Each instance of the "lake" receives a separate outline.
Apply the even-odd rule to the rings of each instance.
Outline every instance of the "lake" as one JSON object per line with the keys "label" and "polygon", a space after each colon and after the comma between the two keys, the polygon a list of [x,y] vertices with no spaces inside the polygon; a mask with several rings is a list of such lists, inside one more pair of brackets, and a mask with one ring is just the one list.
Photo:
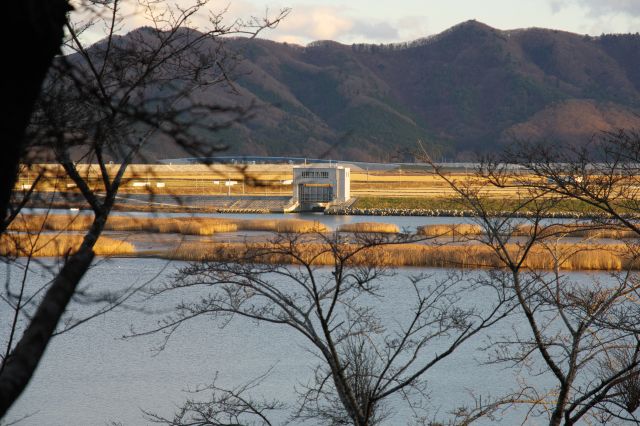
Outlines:
{"label": "lake", "polygon": [[[175,301],[167,298],[143,303],[147,313],[125,308],[109,313],[54,339],[27,390],[9,414],[9,420],[29,415],[21,424],[30,425],[105,425],[113,421],[128,425],[146,424],[141,409],[168,416],[190,395],[184,391],[206,385],[217,375],[219,385],[229,387],[244,383],[273,369],[253,394],[277,398],[292,407],[296,400],[294,388],[310,379],[315,359],[300,336],[281,326],[258,324],[242,319],[233,320],[224,328],[210,319],[200,318],[184,324],[160,353],[153,350],[162,340],[160,335],[122,340],[122,336],[129,333],[132,326],[139,331],[149,329]],[[495,366],[480,366],[477,361],[485,356],[476,349],[483,344],[486,335],[475,337],[448,359],[439,364],[427,374],[431,397],[429,404],[431,416],[444,419],[448,410],[470,401],[467,389],[494,396],[513,388],[516,380],[512,371]],[[118,288],[166,280],[183,264],[155,259],[114,259],[97,261],[84,280],[81,287]],[[383,299],[370,301],[385,323],[391,325],[408,320],[406,307],[411,305],[413,294],[406,277],[417,272],[426,272],[443,277],[444,270],[428,270],[402,269],[398,275],[381,283]],[[394,414],[385,425],[405,424],[411,417],[407,407],[397,400],[391,400]],[[506,333],[521,326],[521,317],[501,322],[491,333]],[[488,305],[487,294],[475,293],[463,302],[480,306]],[[48,278],[43,267],[36,267],[30,278],[32,285]],[[70,309],[76,316],[89,312],[90,308],[75,303]],[[514,413],[503,420],[502,424],[513,424],[523,413]],[[551,383],[548,376],[540,376],[534,380],[541,386]],[[3,308],[0,312],[0,323],[6,324],[8,311]],[[286,420],[287,411],[273,416],[277,423]],[[17,279],[20,272],[15,266],[11,269],[12,279]],[[590,274],[571,273],[577,280]],[[427,354],[436,353],[440,348],[436,344]],[[542,424],[541,418],[526,424]],[[4,268],[0,278],[4,279],[7,272]]]}

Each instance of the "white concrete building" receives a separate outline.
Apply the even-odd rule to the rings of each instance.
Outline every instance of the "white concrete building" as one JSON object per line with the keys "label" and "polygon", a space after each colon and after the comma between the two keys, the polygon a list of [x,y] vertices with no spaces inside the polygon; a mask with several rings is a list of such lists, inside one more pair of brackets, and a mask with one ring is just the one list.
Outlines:
{"label": "white concrete building", "polygon": [[350,198],[350,169],[342,166],[311,165],[293,166],[293,202],[305,206],[320,205],[325,206],[331,203],[339,203],[348,201]]}

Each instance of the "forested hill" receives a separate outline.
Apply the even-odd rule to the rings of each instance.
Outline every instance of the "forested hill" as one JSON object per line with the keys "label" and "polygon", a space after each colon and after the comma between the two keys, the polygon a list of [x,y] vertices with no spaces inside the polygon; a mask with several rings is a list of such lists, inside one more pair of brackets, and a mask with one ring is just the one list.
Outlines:
{"label": "forested hill", "polygon": [[[601,130],[640,127],[640,35],[606,35],[594,37],[547,29],[497,30],[476,21],[468,21],[435,36],[400,45],[343,45],[332,41],[315,42],[306,47],[264,40],[229,39],[228,47],[239,53],[242,61],[236,70],[238,95],[246,100],[253,99],[263,106],[252,120],[227,131],[221,137],[231,147],[228,154],[326,156],[345,159],[381,161],[394,160],[395,151],[415,148],[417,139],[439,147],[448,158],[465,159],[469,153],[497,149],[513,140],[546,140],[561,143],[584,143]],[[176,154],[161,148],[153,153],[159,158]]]}

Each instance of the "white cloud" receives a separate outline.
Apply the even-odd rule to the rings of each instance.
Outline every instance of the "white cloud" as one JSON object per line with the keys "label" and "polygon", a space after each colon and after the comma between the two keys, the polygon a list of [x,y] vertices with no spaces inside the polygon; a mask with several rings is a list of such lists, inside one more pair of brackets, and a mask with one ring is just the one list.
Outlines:
{"label": "white cloud", "polygon": [[286,43],[300,45],[305,45],[308,41],[304,39],[301,37],[293,35],[277,35],[268,38],[277,42]]}
{"label": "white cloud", "polygon": [[333,40],[345,43],[364,42],[391,42],[399,39],[400,33],[396,26],[386,21],[368,18],[354,18],[351,10],[347,7],[316,5],[299,5],[293,4],[291,8],[291,12],[276,30],[264,36],[279,40],[297,40],[299,45],[318,40]]}
{"label": "white cloud", "polygon": [[566,18],[571,18],[577,25],[575,29],[582,33],[586,33],[596,35],[603,33],[614,33],[637,32],[640,27],[640,0],[550,0],[549,4],[553,13],[557,17],[563,16]]}
{"label": "white cloud", "polygon": [[557,13],[573,6],[578,6],[585,9],[590,16],[594,17],[598,17],[604,14],[611,15],[627,15],[631,17],[635,16],[640,17],[640,0],[550,0],[550,5],[553,13]]}
{"label": "white cloud", "polygon": [[640,16],[640,1],[636,0],[578,0],[579,4],[587,7],[594,16],[597,16],[603,13],[612,14],[625,14],[633,16]]}
{"label": "white cloud", "polygon": [[338,8],[322,6],[302,6],[293,8],[291,12],[278,28],[278,33],[282,33],[302,38],[315,40],[322,39],[335,39],[349,32],[354,26],[354,22],[350,19],[344,16]]}

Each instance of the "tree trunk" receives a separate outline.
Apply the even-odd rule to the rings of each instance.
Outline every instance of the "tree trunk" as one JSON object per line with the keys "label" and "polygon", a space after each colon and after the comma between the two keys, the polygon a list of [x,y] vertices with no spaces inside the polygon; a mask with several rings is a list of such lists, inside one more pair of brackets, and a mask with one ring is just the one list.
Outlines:
{"label": "tree trunk", "polygon": [[14,0],[3,3],[3,10],[7,18],[3,24],[4,56],[8,61],[3,67],[1,82],[1,92],[6,100],[6,107],[0,131],[3,143],[3,151],[0,157],[0,214],[2,219],[6,218],[11,192],[15,185],[18,166],[25,149],[25,132],[42,85],[53,59],[60,51],[66,15],[71,8],[66,0]]}

